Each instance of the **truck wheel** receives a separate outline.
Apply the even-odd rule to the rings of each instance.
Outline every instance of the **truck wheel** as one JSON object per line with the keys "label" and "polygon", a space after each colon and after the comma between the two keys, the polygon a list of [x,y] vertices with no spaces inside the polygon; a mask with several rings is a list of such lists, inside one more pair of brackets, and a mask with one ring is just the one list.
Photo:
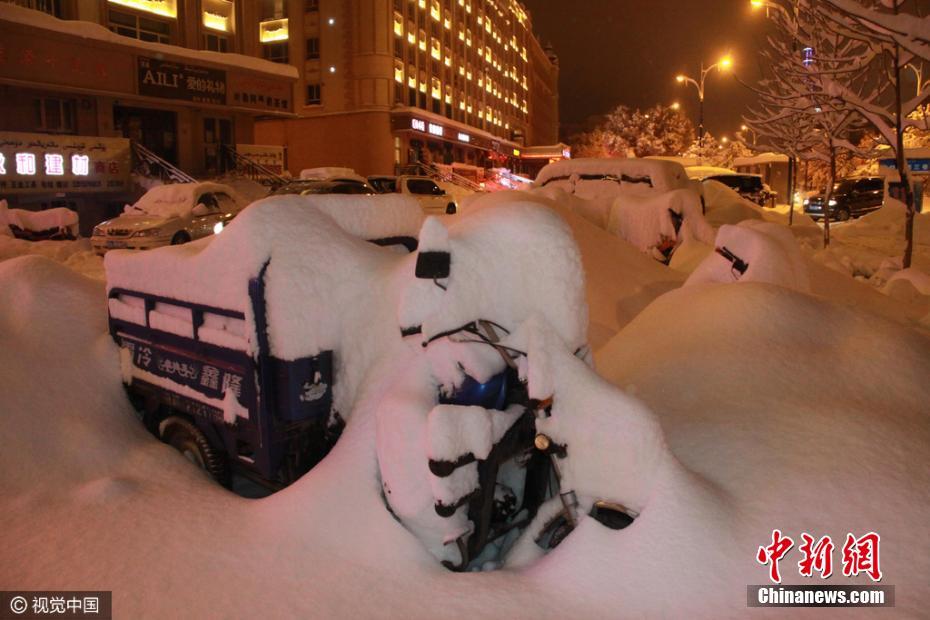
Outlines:
{"label": "truck wheel", "polygon": [[192,422],[180,417],[172,416],[165,419],[159,426],[162,440],[173,447],[223,486],[229,486],[229,469],[225,454],[213,447],[205,435]]}
{"label": "truck wheel", "polygon": [[186,243],[192,240],[188,233],[182,231],[177,233],[172,237],[171,241],[171,245],[178,245]]}

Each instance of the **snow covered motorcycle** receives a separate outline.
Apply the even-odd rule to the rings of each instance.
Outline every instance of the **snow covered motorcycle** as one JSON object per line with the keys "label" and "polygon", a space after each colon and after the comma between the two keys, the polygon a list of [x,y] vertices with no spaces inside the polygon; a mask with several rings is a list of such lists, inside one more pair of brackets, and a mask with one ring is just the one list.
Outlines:
{"label": "snow covered motorcycle", "polygon": [[[584,342],[587,320],[579,255],[570,234],[553,213],[538,207],[509,205],[473,215],[464,230],[447,231],[439,222],[423,226],[414,282],[408,288],[400,313],[402,333],[416,351],[415,361],[378,410],[378,455],[385,501],[392,512],[445,566],[455,571],[497,567],[526,531],[543,551],[557,546],[583,515],[573,489],[560,487],[560,467],[577,447],[558,442],[541,430],[552,409],[552,397],[532,398],[530,385],[541,376],[527,351],[541,327],[571,357],[591,361]],[[589,514],[615,530],[629,524],[636,512],[613,502],[597,501]],[[546,391],[537,380],[535,392]],[[520,237],[531,243],[513,244]]]}

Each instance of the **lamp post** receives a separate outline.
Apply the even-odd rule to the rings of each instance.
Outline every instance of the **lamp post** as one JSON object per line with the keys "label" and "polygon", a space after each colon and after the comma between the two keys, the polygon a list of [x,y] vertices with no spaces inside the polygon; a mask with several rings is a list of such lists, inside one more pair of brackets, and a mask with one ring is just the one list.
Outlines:
{"label": "lamp post", "polygon": [[720,70],[726,70],[732,65],[732,61],[730,57],[724,57],[719,61],[705,68],[702,61],[699,79],[695,79],[682,74],[676,76],[677,83],[687,83],[692,85],[697,89],[699,98],[699,128],[698,137],[699,149],[703,149],[704,123],[704,107],[705,81],[708,73],[714,69],[719,67]]}
{"label": "lamp post", "polygon": [[752,137],[752,143],[755,144],[757,140],[757,138],[756,133],[754,129],[745,124],[742,124],[740,130],[741,128],[741,132],[745,132],[748,131],[751,133]]}

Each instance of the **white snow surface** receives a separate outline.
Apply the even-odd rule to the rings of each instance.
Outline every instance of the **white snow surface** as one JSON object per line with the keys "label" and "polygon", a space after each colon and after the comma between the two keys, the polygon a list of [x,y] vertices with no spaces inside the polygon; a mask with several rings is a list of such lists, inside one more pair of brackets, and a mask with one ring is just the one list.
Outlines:
{"label": "white snow surface", "polygon": [[[553,553],[507,570],[465,575],[446,572],[383,508],[374,457],[375,407],[402,370],[423,360],[398,341],[364,383],[344,436],[324,462],[289,488],[263,500],[245,500],[216,487],[179,455],[147,434],[132,414],[122,392],[116,348],[106,333],[103,287],[43,258],[25,257],[0,263],[0,336],[0,502],[0,583],[21,589],[112,589],[119,613],[138,618],[176,617],[181,603],[186,617],[631,617],[737,617],[746,615],[746,584],[765,583],[767,568],[756,563],[755,552],[777,527],[798,541],[801,531],[835,537],[874,530],[882,535],[883,584],[896,585],[896,615],[920,617],[930,596],[927,515],[930,510],[930,431],[925,404],[930,401],[930,341],[918,332],[870,313],[765,284],[690,286],[662,297],[640,314],[597,355],[597,367],[610,386],[570,358],[550,356],[551,380],[559,400],[550,431],[564,438],[580,459],[573,473],[579,491],[643,504],[641,515],[629,529],[612,531],[587,518]],[[812,583],[797,574],[794,549],[781,565],[785,583]],[[793,617],[849,617],[849,610],[792,610]],[[826,584],[870,584],[866,576],[850,579],[836,573]],[[259,579],[242,579],[244,566]]]}
{"label": "white snow surface", "polygon": [[353,168],[328,166],[330,167],[319,167],[300,170],[300,179],[319,179],[324,180],[336,178],[343,179],[352,179],[367,183],[367,179],[354,170]]}
{"label": "white snow surface", "polygon": [[[618,195],[612,205],[607,226],[608,231],[616,234],[644,252],[650,251],[667,239],[678,242],[685,241],[697,241],[708,243],[713,239],[714,231],[704,218],[701,212],[700,198],[691,188],[684,188],[648,197],[638,196]],[[680,230],[676,232],[670,210],[683,217]]]}
{"label": "white snow surface", "polygon": [[[621,191],[630,191],[638,193],[651,191],[666,192],[676,189],[682,189],[688,187],[688,178],[682,165],[674,161],[651,159],[617,158],[580,158],[562,160],[548,164],[540,172],[535,181],[536,187],[563,183],[555,180],[564,177],[570,178],[572,184],[581,187],[591,182],[578,179],[582,175],[597,175],[638,178],[648,177],[650,183],[623,182],[619,184]],[[608,182],[613,186],[617,186],[617,182]]]}
{"label": "white snow surface", "polygon": [[[127,205],[123,212],[129,215],[136,215],[145,214],[164,218],[179,217],[187,217],[197,205],[195,201],[201,194],[211,192],[225,193],[233,197],[237,197],[235,190],[228,186],[210,182],[200,182],[196,183],[187,183],[167,184],[155,186],[150,189],[133,205]],[[247,204],[244,199],[239,198],[238,203]]]}
{"label": "white snow surface", "polygon": [[700,183],[706,209],[705,218],[712,226],[718,227],[724,224],[735,224],[748,219],[760,220],[764,219],[764,212],[762,208],[740,196],[737,192],[718,181],[708,180]]}
{"label": "white snow surface", "polygon": [[[248,292],[249,280],[258,277],[266,263],[265,295],[270,353],[281,360],[295,360],[329,350],[339,350],[334,400],[336,409],[347,416],[353,397],[369,366],[387,344],[399,339],[391,303],[397,286],[393,279],[399,262],[412,263],[410,256],[401,256],[367,242],[347,232],[323,211],[341,203],[346,208],[342,218],[351,227],[360,226],[359,213],[350,203],[371,197],[341,196],[344,200],[316,197],[277,196],[262,200],[246,209],[220,235],[178,246],[171,246],[141,253],[123,251],[106,253],[107,287],[117,287],[244,313],[248,327],[243,334],[207,333],[206,339],[232,345],[248,344],[248,351],[255,353],[257,340],[253,309]],[[389,201],[367,203],[375,218],[387,219],[392,210]],[[401,204],[400,212],[410,212]]]}
{"label": "white snow surface", "polygon": [[0,200],[0,235],[12,235],[10,226],[15,226],[24,230],[38,232],[53,229],[60,229],[68,232],[73,236],[78,236],[79,218],[77,212],[63,207],[59,207],[36,211],[20,209],[10,209],[6,200]]}
{"label": "white snow surface", "polygon": [[776,224],[754,220],[746,220],[737,225],[723,225],[717,232],[715,248],[726,248],[749,266],[741,275],[729,260],[717,252],[710,253],[698,266],[686,281],[684,286],[713,282],[721,283],[740,282],[764,282],[809,293],[811,286],[807,267],[796,241],[788,228]]}

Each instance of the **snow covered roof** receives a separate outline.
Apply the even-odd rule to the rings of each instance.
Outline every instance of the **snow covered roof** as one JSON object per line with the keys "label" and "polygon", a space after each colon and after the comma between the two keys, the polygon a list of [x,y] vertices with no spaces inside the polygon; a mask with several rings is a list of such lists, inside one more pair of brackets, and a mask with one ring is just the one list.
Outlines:
{"label": "snow covered roof", "polygon": [[726,168],[710,166],[690,166],[685,169],[688,177],[692,179],[699,179],[710,176],[721,175],[731,175],[738,174],[736,171]]}
{"label": "snow covered roof", "polygon": [[758,155],[750,157],[740,157],[734,159],[734,167],[760,165],[774,163],[787,163],[788,159],[787,155],[776,153],[763,153]]}
{"label": "snow covered roof", "polygon": [[159,54],[164,54],[204,62],[239,68],[283,77],[296,79],[298,75],[296,67],[286,64],[272,62],[256,57],[233,53],[223,53],[204,50],[194,50],[178,46],[138,40],[116,34],[100,24],[85,21],[71,20],[62,20],[38,10],[28,9],[5,2],[0,2],[0,20],[99,41],[122,45]]}
{"label": "snow covered roof", "polygon": [[118,251],[106,253],[107,288],[122,288],[242,312],[254,330],[254,317],[247,286],[268,263],[265,279],[270,351],[280,359],[293,360],[335,348],[339,342],[345,313],[372,294],[369,273],[394,256],[350,233],[363,229],[363,211],[380,226],[406,233],[411,203],[395,196],[285,196],[272,196],[252,204],[227,225],[221,234],[183,245],[166,247],[141,253]]}
{"label": "snow covered roof", "polygon": [[330,180],[335,179],[352,180],[356,180],[367,183],[367,179],[358,174],[353,168],[341,167],[317,167],[315,168],[303,169],[300,173],[300,179],[304,180],[309,179]]}
{"label": "snow covered roof", "polygon": [[548,164],[542,169],[536,179],[536,186],[540,187],[551,181],[563,178],[567,179],[575,175],[582,177],[590,175],[597,176],[629,177],[635,179],[647,177],[655,190],[663,192],[688,187],[688,179],[684,169],[678,162],[652,159],[616,158],[582,158],[580,159],[563,160]]}
{"label": "snow covered roof", "polygon": [[161,185],[151,188],[134,204],[126,207],[125,212],[131,215],[141,213],[168,218],[186,216],[196,205],[195,201],[202,193],[213,192],[226,193],[243,205],[247,204],[231,187],[213,182],[201,182],[197,183],[185,183]]}

